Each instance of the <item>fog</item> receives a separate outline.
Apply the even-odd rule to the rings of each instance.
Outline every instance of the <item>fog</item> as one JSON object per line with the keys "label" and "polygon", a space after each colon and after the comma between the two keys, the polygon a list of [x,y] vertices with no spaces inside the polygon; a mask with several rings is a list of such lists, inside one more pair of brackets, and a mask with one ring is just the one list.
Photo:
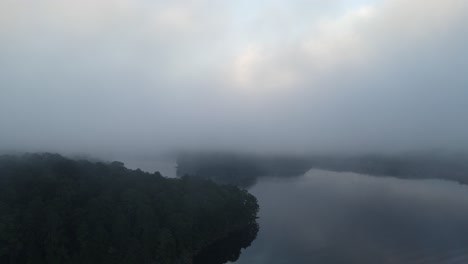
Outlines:
{"label": "fog", "polygon": [[288,179],[262,179],[250,191],[258,198],[261,208],[259,216],[260,231],[257,239],[250,248],[244,251],[238,263],[405,263],[409,264],[424,263],[465,263],[468,258],[466,247],[468,243],[466,230],[468,217],[468,210],[466,205],[468,201],[467,187],[450,181],[434,180],[413,180],[377,177],[359,174],[311,170],[304,177]]}
{"label": "fog", "polygon": [[290,152],[331,151],[338,152],[401,151],[417,149],[435,149],[464,150],[468,148],[468,122],[463,121],[468,112],[468,53],[466,49],[468,38],[468,2],[463,0],[346,0],[322,1],[284,0],[266,1],[254,0],[228,1],[66,0],[0,0],[0,151],[56,151],[69,153],[132,154],[185,149],[230,149],[247,151]]}

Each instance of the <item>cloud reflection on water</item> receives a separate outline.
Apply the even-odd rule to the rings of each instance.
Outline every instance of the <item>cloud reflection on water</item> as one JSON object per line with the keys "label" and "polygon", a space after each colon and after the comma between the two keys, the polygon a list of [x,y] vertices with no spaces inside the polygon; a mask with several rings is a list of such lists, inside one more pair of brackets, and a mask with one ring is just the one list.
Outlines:
{"label": "cloud reflection on water", "polygon": [[325,264],[352,263],[410,263],[466,263],[468,259],[468,187],[453,182],[438,180],[408,180],[370,176],[351,173],[339,173],[316,170],[312,170],[302,177],[293,179],[264,179],[250,190],[259,200],[261,208],[259,221],[261,228],[257,239],[250,248],[245,251],[237,263],[321,263]]}

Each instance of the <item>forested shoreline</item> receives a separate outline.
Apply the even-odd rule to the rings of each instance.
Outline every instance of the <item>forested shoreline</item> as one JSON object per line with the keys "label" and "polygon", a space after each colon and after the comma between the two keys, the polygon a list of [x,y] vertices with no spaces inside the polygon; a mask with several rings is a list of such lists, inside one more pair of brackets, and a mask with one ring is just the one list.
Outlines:
{"label": "forested shoreline", "polygon": [[259,177],[293,177],[302,175],[311,169],[316,169],[340,172],[349,172],[406,179],[440,179],[453,181],[463,184],[468,184],[468,153],[425,152],[419,152],[392,154],[332,155],[267,155],[226,152],[189,152],[180,154],[177,159],[177,176],[192,175],[196,177],[214,180],[215,182],[233,184],[247,188],[254,185]]}
{"label": "forested shoreline", "polygon": [[[192,263],[196,254],[210,247],[215,242],[251,226],[249,239],[254,239],[258,230],[256,220],[259,209],[256,198],[246,191],[231,185],[218,185],[210,180],[188,177],[176,179],[165,178],[158,172],[152,173],[127,169],[122,162],[105,163],[71,159],[55,154],[44,153],[40,154],[5,155],[0,156],[0,263],[185,263]],[[243,238],[242,247],[248,246],[250,242]]]}

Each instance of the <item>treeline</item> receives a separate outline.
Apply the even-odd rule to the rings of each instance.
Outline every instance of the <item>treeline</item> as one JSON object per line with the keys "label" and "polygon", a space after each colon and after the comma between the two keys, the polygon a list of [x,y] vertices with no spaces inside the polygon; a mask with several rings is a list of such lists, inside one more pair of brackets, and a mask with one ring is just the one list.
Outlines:
{"label": "treeline", "polygon": [[217,182],[234,184],[245,187],[253,186],[259,177],[283,177],[300,176],[311,169],[319,169],[343,172],[352,172],[380,176],[389,176],[398,178],[417,179],[443,179],[468,184],[468,155],[464,153],[422,152],[403,153],[390,155],[377,154],[361,155],[314,155],[292,156],[258,155],[231,153],[186,153],[179,155],[177,162],[177,175],[191,175],[211,179]]}
{"label": "treeline", "polygon": [[308,171],[311,167],[309,159],[297,156],[277,155],[265,155],[245,154],[231,153],[209,152],[187,152],[179,155],[177,159],[177,175],[181,177],[185,175],[189,175],[201,178],[209,178],[219,183],[228,184],[233,184],[244,187],[248,187],[255,184],[257,178],[266,176],[283,177],[288,177],[299,176]]}
{"label": "treeline", "polygon": [[228,237],[231,232],[235,234],[249,226],[256,226],[256,216],[259,208],[255,197],[245,191],[233,186],[220,186],[209,180],[185,177],[178,179],[165,178],[158,173],[147,173],[140,170],[132,170],[125,168],[123,163],[117,162],[109,163],[71,160],[56,154],[27,154],[18,156],[0,155],[0,263],[158,263],[192,263],[194,257],[217,241]]}
{"label": "treeline", "polygon": [[388,176],[407,179],[441,179],[455,181],[464,184],[468,184],[468,155],[464,153],[428,152],[410,152],[408,153],[392,154],[382,155],[382,154],[346,156],[316,156],[311,158],[311,167],[313,168],[337,171],[352,172],[380,176]]}

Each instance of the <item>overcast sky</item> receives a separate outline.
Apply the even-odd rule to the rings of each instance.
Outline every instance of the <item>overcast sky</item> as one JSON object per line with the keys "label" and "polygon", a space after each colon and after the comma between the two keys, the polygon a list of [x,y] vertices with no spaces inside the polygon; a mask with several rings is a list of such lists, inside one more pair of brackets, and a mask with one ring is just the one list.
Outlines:
{"label": "overcast sky", "polygon": [[239,150],[286,151],[394,151],[434,148],[468,149],[468,0],[240,0],[236,1],[192,0],[0,0],[0,149],[80,152],[111,151],[150,152],[165,149],[231,148]]}

